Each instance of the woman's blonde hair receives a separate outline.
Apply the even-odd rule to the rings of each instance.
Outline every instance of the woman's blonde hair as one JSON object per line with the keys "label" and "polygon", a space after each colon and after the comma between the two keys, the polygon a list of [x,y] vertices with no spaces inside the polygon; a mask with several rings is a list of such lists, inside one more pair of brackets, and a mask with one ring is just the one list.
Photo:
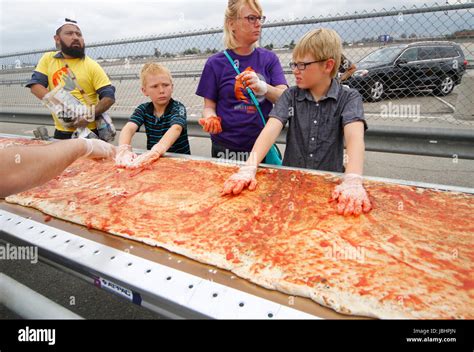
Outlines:
{"label": "woman's blonde hair", "polygon": [[331,59],[335,59],[335,65],[330,75],[334,78],[337,74],[341,62],[342,50],[342,46],[341,39],[337,32],[331,29],[323,28],[319,28],[306,33],[299,41],[296,45],[293,51],[293,60],[296,61],[307,55],[312,55],[316,61],[320,60]]}
{"label": "woman's blonde hair", "polygon": [[164,65],[154,62],[147,62],[149,63],[145,63],[141,70],[140,75],[140,76],[142,87],[145,87],[146,83],[146,79],[147,75],[152,74],[164,74],[168,76],[171,82],[173,82],[173,79],[170,71]]}
{"label": "woman's blonde hair", "polygon": [[[263,10],[258,0],[229,0],[227,8],[225,13],[224,28],[224,44],[226,48],[231,49],[235,49],[239,47],[239,44],[235,36],[230,27],[230,20],[237,20],[243,7],[247,5],[261,16],[263,15]],[[258,47],[258,42],[254,43],[254,47]]]}

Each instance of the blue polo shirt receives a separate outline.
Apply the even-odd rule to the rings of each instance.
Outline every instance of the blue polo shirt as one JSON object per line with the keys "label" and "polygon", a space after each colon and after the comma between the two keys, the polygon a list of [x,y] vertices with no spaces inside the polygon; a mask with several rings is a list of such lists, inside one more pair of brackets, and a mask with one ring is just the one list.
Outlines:
{"label": "blue polo shirt", "polygon": [[138,106],[133,114],[128,121],[135,123],[140,128],[144,124],[147,137],[147,149],[150,150],[155,144],[159,142],[165,133],[174,125],[180,125],[183,129],[180,136],[174,144],[170,148],[167,152],[186,154],[190,154],[190,148],[187,133],[187,125],[186,120],[187,118],[185,106],[181,103],[172,99],[171,99],[167,106],[163,115],[159,116],[154,116],[154,107],[152,102],[145,103]]}

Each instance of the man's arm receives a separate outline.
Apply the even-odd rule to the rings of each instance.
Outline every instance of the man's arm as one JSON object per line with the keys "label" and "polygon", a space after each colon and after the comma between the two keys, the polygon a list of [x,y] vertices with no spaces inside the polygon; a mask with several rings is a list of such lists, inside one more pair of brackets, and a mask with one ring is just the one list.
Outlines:
{"label": "man's arm", "polygon": [[115,103],[115,99],[113,99],[109,97],[105,97],[101,99],[100,100],[95,107],[95,117],[97,117],[101,115],[103,113],[109,110],[111,106]]}
{"label": "man's arm", "polygon": [[35,95],[38,99],[42,100],[45,95],[49,92],[47,88],[40,84],[35,84],[29,87],[33,95]]}
{"label": "man's arm", "polygon": [[[100,116],[103,113],[109,110],[111,106],[115,103],[115,99],[108,97],[103,97],[94,108],[95,116],[96,117]],[[30,87],[31,92],[39,99],[42,100],[45,95],[50,91],[42,85],[40,84],[35,84]]]}
{"label": "man's arm", "polygon": [[97,117],[108,110],[115,102],[115,87],[111,83],[109,78],[106,73],[103,69],[98,63],[94,61],[91,67],[92,71],[91,76],[91,83],[99,97],[99,102],[95,106],[95,117]]}
{"label": "man's arm", "polygon": [[115,153],[115,147],[109,144],[99,140],[74,139],[72,140],[62,141],[43,146],[22,146],[5,148],[0,150],[0,163],[2,167],[0,170],[0,197],[5,197],[40,185],[57,176],[67,167],[77,159],[83,156],[87,156],[93,158],[105,158],[112,157]]}
{"label": "man's arm", "polygon": [[31,78],[25,86],[30,89],[30,90],[38,99],[42,100],[45,95],[49,92],[48,87],[49,83],[47,74],[49,65],[49,54],[47,53],[42,56],[32,74]]}

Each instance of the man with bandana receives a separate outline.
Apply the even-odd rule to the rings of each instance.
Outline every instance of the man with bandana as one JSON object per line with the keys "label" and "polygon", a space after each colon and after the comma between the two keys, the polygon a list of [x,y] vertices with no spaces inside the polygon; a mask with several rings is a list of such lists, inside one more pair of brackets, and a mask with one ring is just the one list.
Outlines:
{"label": "man with bandana", "polygon": [[53,113],[55,128],[54,139],[70,139],[77,128],[86,127],[98,135],[97,130],[96,120],[115,103],[115,89],[105,72],[98,63],[85,54],[85,46],[83,37],[77,21],[66,18],[58,23],[54,40],[59,51],[45,53],[37,64],[30,81],[26,85],[36,97],[42,100],[48,92],[60,85],[89,109],[82,110],[78,109],[77,113],[73,116],[72,123],[66,123]]}

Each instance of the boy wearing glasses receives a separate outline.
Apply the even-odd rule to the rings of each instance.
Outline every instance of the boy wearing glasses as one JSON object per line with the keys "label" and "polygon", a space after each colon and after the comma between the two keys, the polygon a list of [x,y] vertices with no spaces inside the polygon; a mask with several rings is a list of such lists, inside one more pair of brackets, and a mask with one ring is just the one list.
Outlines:
{"label": "boy wearing glasses", "polygon": [[[285,125],[289,123],[283,166],[287,166],[345,173],[342,183],[333,190],[332,199],[338,201],[338,214],[357,215],[371,210],[371,204],[362,182],[364,155],[364,134],[367,127],[364,117],[362,98],[356,90],[341,85],[335,78],[340,64],[342,47],[340,37],[335,31],[328,29],[316,29],[304,35],[294,49],[293,61],[290,66],[295,76],[297,85],[286,90],[278,101],[269,115],[269,121],[255,142],[249,160],[238,172],[230,177],[224,185],[223,194],[240,194],[244,188],[255,189],[257,184],[256,178],[257,168]],[[347,148],[347,165],[344,171],[344,140]]]}

